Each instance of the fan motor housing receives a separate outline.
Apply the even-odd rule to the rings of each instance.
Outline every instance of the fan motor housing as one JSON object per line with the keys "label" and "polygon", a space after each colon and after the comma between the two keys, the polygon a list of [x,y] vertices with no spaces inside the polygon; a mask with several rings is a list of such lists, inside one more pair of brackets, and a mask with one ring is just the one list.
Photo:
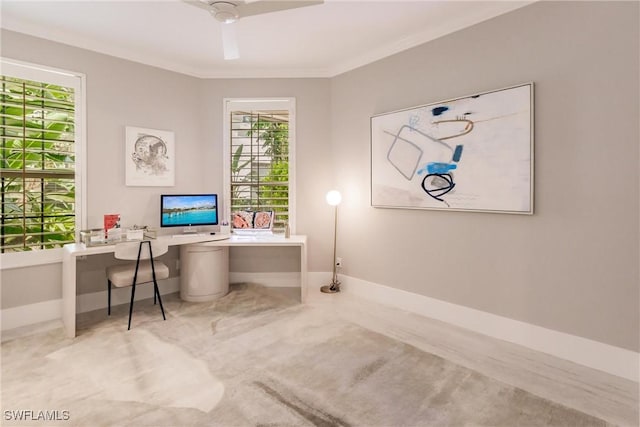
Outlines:
{"label": "fan motor housing", "polygon": [[217,1],[209,4],[212,8],[211,13],[214,17],[217,20],[224,23],[233,23],[239,19],[239,15],[237,9],[237,5],[233,3],[224,1]]}

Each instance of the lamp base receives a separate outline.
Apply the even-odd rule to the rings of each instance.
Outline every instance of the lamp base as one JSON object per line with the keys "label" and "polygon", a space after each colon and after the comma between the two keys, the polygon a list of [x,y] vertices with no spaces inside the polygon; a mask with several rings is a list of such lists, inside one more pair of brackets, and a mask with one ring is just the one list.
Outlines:
{"label": "lamp base", "polygon": [[335,293],[340,292],[340,284],[339,282],[335,282],[329,285],[323,286],[320,288],[321,292],[326,293]]}

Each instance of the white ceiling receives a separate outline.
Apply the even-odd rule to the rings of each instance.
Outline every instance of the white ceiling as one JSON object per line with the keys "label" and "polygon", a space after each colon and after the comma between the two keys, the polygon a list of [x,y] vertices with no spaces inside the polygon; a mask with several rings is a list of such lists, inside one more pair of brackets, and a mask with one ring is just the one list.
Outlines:
{"label": "white ceiling", "polygon": [[0,0],[0,27],[198,77],[330,77],[531,3],[533,1],[437,1],[433,0],[407,1],[325,0],[324,4],[242,18],[235,24],[241,58],[229,62],[223,59],[220,23],[206,11],[178,0],[116,1],[77,0],[67,1]]}

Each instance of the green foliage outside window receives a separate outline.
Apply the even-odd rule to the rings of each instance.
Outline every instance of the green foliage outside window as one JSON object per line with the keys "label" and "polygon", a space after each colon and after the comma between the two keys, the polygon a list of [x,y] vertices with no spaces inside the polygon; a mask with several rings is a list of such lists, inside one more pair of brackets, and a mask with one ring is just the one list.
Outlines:
{"label": "green foliage outside window", "polygon": [[1,187],[0,246],[3,252],[13,252],[55,248],[75,240],[75,104],[73,89],[44,83],[0,76],[0,173]]}

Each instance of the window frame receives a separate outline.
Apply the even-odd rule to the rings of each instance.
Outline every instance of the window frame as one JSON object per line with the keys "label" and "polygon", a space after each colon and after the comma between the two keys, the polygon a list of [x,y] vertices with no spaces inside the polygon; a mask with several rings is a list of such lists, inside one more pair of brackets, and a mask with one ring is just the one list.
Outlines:
{"label": "window frame", "polygon": [[[87,138],[86,129],[86,74],[16,60],[0,56],[0,74],[21,79],[48,83],[73,88],[75,99],[75,141],[74,145],[75,151],[75,184],[76,188],[75,213],[75,237],[77,242],[80,230],[86,228],[87,221],[86,172],[86,142]],[[31,251],[0,253],[0,270],[48,264],[62,262],[63,248],[56,248]]]}
{"label": "window frame", "polygon": [[289,167],[288,196],[289,228],[293,235],[296,229],[296,147],[296,101],[294,97],[279,97],[277,98],[223,98],[223,105],[223,187],[223,207],[225,215],[223,219],[230,221],[231,216],[231,142],[230,115],[232,111],[243,110],[287,110],[289,114],[289,123],[288,127],[289,137],[289,145],[288,159]]}

